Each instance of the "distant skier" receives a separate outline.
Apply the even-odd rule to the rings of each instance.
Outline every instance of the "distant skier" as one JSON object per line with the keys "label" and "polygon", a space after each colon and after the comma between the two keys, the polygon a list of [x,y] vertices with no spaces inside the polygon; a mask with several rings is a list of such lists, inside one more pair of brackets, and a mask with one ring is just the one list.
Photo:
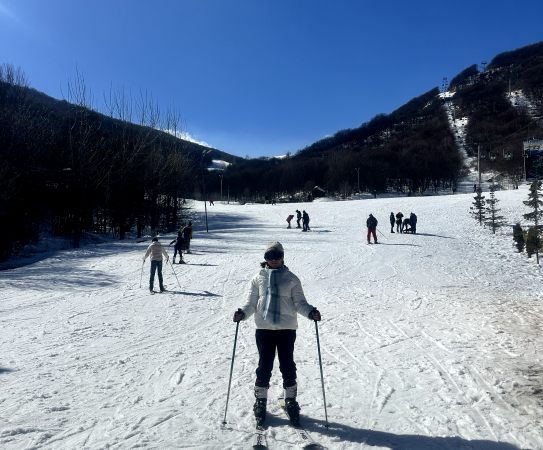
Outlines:
{"label": "distant skier", "polygon": [[262,269],[251,279],[245,303],[241,310],[234,313],[234,322],[248,319],[254,314],[256,329],[256,340],[259,356],[254,393],[256,400],[253,407],[256,420],[260,423],[265,420],[268,392],[276,350],[279,358],[279,366],[282,376],[285,401],[288,413],[294,424],[298,422],[300,408],[296,400],[297,395],[296,366],[293,357],[297,324],[297,313],[314,321],[321,321],[320,312],[307,302],[300,280],[284,264],[284,251],[280,242],[271,242],[267,244],[264,256],[265,261],[261,265]]}
{"label": "distant skier", "polygon": [[404,232],[403,231],[403,227],[402,223],[403,217],[404,215],[400,212],[399,211],[396,215],[396,231],[400,233]]}
{"label": "distant skier", "polygon": [[474,194],[477,190],[477,186],[478,185],[474,184],[473,192]]}
{"label": "distant skier", "polygon": [[181,232],[178,232],[178,235],[176,239],[172,241],[169,245],[170,247],[173,243],[174,245],[174,254],[172,264],[175,264],[175,259],[178,252],[180,257],[179,264],[186,264],[183,260],[183,251],[185,248],[185,241],[183,237]]}
{"label": "distant skier", "polygon": [[403,232],[404,234],[410,232],[411,232],[410,225],[410,218],[407,218],[403,219]]}
{"label": "distant skier", "polygon": [[304,209],[302,216],[303,227],[302,231],[310,231],[309,225],[310,219],[308,215]]}
{"label": "distant skier", "polygon": [[302,220],[302,215],[300,211],[298,210],[296,210],[297,218],[297,227],[295,228],[301,228],[300,223],[301,218]]}
{"label": "distant skier", "polygon": [[373,191],[373,197],[376,198],[377,193],[375,189]]}
{"label": "distant skier", "polygon": [[212,199],[210,196],[209,201],[210,206],[214,206],[214,204]]}
{"label": "distant skier", "polygon": [[287,219],[285,220],[289,223],[288,224],[287,228],[291,228],[291,220],[292,220],[294,216],[292,215],[288,215]]}
{"label": "distant skier", "polygon": [[377,219],[371,214],[370,213],[366,223],[367,225],[368,230],[367,235],[367,241],[369,245],[370,243],[370,235],[373,235],[374,241],[374,243],[378,243],[377,241],[376,230],[378,223]]}
{"label": "distant skier", "polygon": [[158,242],[158,238],[154,237],[151,244],[148,248],[143,259],[144,263],[148,256],[150,256],[151,265],[150,274],[150,279],[149,288],[150,292],[153,292],[154,278],[155,274],[158,270],[158,275],[160,291],[162,293],[165,289],[163,285],[162,269],[163,255],[168,263],[169,257],[166,251],[162,245]]}
{"label": "distant skier", "polygon": [[394,233],[394,226],[396,221],[395,216],[393,212],[391,212],[390,215],[391,233]]}
{"label": "distant skier", "polygon": [[410,218],[409,220],[411,229],[411,233],[416,234],[416,229],[417,219],[418,221],[416,214],[412,213],[410,214]]}
{"label": "distant skier", "polygon": [[192,238],[193,232],[192,222],[189,222],[188,225],[183,228],[181,232],[185,241],[186,253],[191,253],[190,248],[190,242]]}

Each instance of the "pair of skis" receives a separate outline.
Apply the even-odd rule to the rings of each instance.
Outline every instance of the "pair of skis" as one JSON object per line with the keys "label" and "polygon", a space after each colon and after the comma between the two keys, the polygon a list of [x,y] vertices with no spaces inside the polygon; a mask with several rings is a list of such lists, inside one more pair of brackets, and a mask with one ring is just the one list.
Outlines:
{"label": "pair of skis", "polygon": [[[164,290],[160,291],[158,291],[158,293],[160,293],[167,292],[166,287],[167,286],[164,286]],[[153,295],[157,293],[157,292],[156,293],[153,289],[151,292],[150,290],[150,295]]]}
{"label": "pair of skis", "polygon": [[[280,398],[279,401],[279,405],[286,415],[289,420],[289,424],[296,432],[298,439],[298,447],[307,450],[316,450],[324,448],[320,444],[313,439],[307,430],[299,422],[293,422],[288,413],[284,399]],[[268,449],[266,430],[261,421],[256,423],[255,435],[253,442],[253,450],[263,450]]]}

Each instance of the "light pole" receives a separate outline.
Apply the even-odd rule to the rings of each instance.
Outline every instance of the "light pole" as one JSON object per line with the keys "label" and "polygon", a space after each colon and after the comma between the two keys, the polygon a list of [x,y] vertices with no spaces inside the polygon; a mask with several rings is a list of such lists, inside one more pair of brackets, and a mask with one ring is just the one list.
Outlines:
{"label": "light pole", "polygon": [[355,168],[356,172],[357,170],[358,185],[357,183],[358,187],[358,192],[360,195],[360,189],[359,176],[359,172],[360,168]]}
{"label": "light pole", "polygon": [[479,188],[482,189],[481,184],[481,163],[480,144],[478,144],[478,176]]}
{"label": "light pole", "polygon": [[223,175],[219,175],[221,180],[221,204],[223,201],[223,190],[222,185],[223,179]]}
{"label": "light pole", "polygon": [[203,167],[203,159],[206,154],[212,151],[210,150],[205,150],[202,152],[201,165],[202,176],[204,195],[204,205],[205,209],[206,225],[206,231],[209,232],[208,227],[207,208],[207,200],[205,188],[205,183]]}

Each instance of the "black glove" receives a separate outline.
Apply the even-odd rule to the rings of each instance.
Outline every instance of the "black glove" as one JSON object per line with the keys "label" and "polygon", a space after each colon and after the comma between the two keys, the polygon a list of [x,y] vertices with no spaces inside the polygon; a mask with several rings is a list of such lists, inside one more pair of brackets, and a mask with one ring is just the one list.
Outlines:
{"label": "black glove", "polygon": [[244,319],[245,317],[245,313],[240,309],[238,309],[234,314],[233,320],[234,322],[238,322]]}
{"label": "black glove", "polygon": [[309,319],[316,321],[321,321],[321,315],[319,311],[314,307],[312,311],[308,314]]}

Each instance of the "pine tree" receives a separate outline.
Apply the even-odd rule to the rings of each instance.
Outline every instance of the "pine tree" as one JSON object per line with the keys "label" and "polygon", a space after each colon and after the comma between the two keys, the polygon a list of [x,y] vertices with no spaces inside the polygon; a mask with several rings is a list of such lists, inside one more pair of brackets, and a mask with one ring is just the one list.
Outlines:
{"label": "pine tree", "polygon": [[541,241],[540,237],[541,227],[540,223],[543,216],[543,202],[541,199],[541,193],[538,179],[534,181],[529,190],[528,200],[523,202],[532,211],[522,216],[527,220],[534,222],[534,227],[529,229],[526,241],[526,250],[529,256],[534,253],[536,254],[537,262],[539,265],[539,250],[541,246]]}
{"label": "pine tree", "polygon": [[485,202],[487,206],[485,212],[487,221],[484,223],[492,229],[493,234],[495,234],[496,229],[503,226],[503,216],[497,215],[500,209],[496,207],[499,200],[495,196],[495,190],[492,186],[490,189],[490,199]]}
{"label": "pine tree", "polygon": [[520,253],[524,250],[525,244],[525,239],[524,232],[519,222],[513,228],[513,238],[515,242],[518,252]]}
{"label": "pine tree", "polygon": [[485,198],[482,194],[482,188],[479,186],[477,189],[477,194],[474,198],[475,200],[473,203],[472,211],[470,212],[475,219],[478,220],[479,224],[482,225],[486,218],[485,209]]}

